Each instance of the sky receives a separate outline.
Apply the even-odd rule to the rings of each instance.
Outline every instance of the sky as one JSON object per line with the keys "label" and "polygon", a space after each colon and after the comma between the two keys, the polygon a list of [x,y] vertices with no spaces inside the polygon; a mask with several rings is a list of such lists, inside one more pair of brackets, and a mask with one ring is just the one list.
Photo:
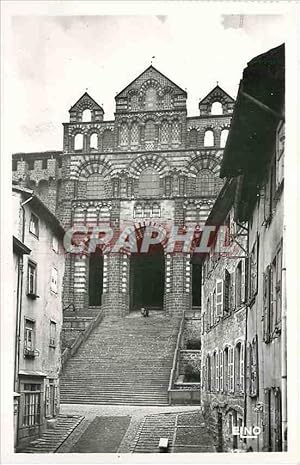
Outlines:
{"label": "sky", "polygon": [[106,121],[114,118],[115,104],[114,96],[150,65],[153,56],[153,65],[173,81],[188,92],[187,108],[189,116],[199,115],[198,102],[218,83],[226,92],[235,98],[243,70],[250,59],[284,42],[287,27],[285,18],[279,15],[225,16],[203,10],[201,14],[129,16],[13,16],[11,23],[12,38],[9,45],[10,66],[10,83],[17,106],[11,122],[13,137],[11,141],[11,152],[30,152],[62,149],[63,135],[62,122],[67,122],[69,117],[68,110],[86,90],[104,108]]}

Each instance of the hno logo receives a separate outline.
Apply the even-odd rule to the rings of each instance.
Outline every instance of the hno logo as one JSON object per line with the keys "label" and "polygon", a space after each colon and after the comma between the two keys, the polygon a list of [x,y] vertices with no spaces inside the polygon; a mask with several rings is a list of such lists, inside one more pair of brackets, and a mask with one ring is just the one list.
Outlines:
{"label": "hno logo", "polygon": [[243,427],[235,426],[234,425],[232,434],[235,436],[239,436],[241,438],[256,438],[260,435],[261,431],[261,428],[257,426],[251,427]]}

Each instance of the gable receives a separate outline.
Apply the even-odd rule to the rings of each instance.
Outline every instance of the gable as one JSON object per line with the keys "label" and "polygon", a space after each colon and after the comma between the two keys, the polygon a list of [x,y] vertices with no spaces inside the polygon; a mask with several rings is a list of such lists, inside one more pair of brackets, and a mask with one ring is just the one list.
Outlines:
{"label": "gable", "polygon": [[182,94],[187,95],[185,91],[164,75],[151,65],[142,73],[128,85],[116,96],[116,100],[120,98],[126,97],[134,92],[138,92],[147,86],[147,84],[153,85],[157,88],[158,92],[163,93],[167,89],[171,90],[177,94]]}
{"label": "gable", "polygon": [[222,103],[234,103],[234,99],[228,94],[218,85],[214,88],[214,89],[207,94],[205,98],[203,98],[200,102],[200,104],[208,104],[212,103],[216,101],[220,101]]}
{"label": "gable", "polygon": [[99,110],[103,112],[103,110],[101,106],[86,92],[85,92],[74,105],[70,108],[69,112],[81,112],[85,110],[85,109],[94,110]]}

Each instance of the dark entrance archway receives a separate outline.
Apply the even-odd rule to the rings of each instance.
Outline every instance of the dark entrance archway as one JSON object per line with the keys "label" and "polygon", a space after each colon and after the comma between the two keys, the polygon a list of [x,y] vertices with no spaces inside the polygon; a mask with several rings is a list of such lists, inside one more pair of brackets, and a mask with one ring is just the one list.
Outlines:
{"label": "dark entrance archway", "polygon": [[97,249],[95,252],[90,254],[89,263],[89,306],[100,306],[102,301],[103,285],[103,256],[101,250]]}
{"label": "dark entrance archway", "polygon": [[148,253],[134,253],[131,255],[130,274],[130,306],[131,310],[137,310],[144,306],[150,309],[158,308],[162,309],[163,307],[164,286],[165,278],[165,269],[164,250],[161,245],[156,245],[151,247]]}

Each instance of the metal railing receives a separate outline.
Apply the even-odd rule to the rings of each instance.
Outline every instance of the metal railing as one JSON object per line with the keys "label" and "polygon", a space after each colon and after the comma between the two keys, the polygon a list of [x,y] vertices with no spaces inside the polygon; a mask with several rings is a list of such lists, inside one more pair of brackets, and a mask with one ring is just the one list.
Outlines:
{"label": "metal railing", "polygon": [[171,400],[170,396],[170,392],[172,389],[174,381],[175,376],[177,376],[178,366],[178,364],[179,360],[178,360],[181,343],[182,336],[184,325],[185,317],[185,313],[184,311],[180,324],[177,339],[176,346],[173,358],[172,368],[170,374],[169,384],[168,388],[169,404]]}

